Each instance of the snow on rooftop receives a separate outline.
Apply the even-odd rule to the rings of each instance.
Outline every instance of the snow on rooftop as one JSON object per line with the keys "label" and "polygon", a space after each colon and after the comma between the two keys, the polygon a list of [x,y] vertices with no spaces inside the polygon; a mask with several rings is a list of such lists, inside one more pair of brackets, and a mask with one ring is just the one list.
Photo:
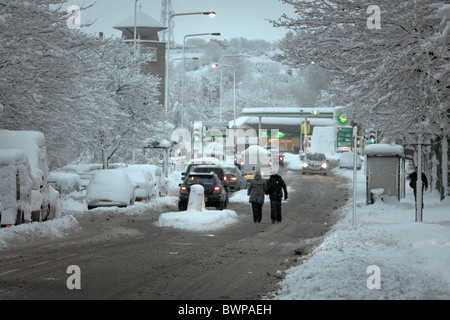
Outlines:
{"label": "snow on rooftop", "polygon": [[[163,24],[142,12],[137,12],[136,17],[137,34],[154,33],[168,28]],[[125,31],[133,33],[134,29],[134,14],[119,22],[112,27],[123,32]]]}
{"label": "snow on rooftop", "polygon": [[403,155],[403,147],[399,145],[379,144],[372,144],[364,147],[364,152],[369,155]]}
{"label": "snow on rooftop", "polygon": [[[295,126],[299,126],[304,120],[304,118],[277,117],[262,117],[261,122],[262,125],[278,125]],[[241,128],[250,125],[256,125],[260,122],[258,117],[253,117],[243,116],[245,117],[240,117],[236,119],[236,127]],[[332,126],[334,123],[334,119],[314,118],[308,118],[309,124],[313,126]],[[229,122],[229,127],[232,128],[234,123],[234,119]]]}

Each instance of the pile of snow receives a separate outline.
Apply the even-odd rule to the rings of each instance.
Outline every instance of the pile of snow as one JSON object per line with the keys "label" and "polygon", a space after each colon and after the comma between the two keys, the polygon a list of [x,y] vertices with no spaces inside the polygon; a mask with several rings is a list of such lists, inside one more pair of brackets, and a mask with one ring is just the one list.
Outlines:
{"label": "pile of snow", "polygon": [[159,220],[155,223],[161,227],[171,227],[193,231],[210,231],[217,230],[238,222],[239,218],[235,211],[227,209],[223,210],[210,210],[204,209],[203,211],[191,210],[164,213],[160,215]]}
{"label": "pile of snow", "polygon": [[12,244],[16,245],[22,243],[29,243],[37,240],[44,239],[61,238],[66,237],[70,234],[79,230],[79,225],[77,219],[72,215],[68,215],[43,223],[34,222],[32,223],[27,223],[7,228],[0,229],[0,249],[7,247]]}
{"label": "pile of snow", "polygon": [[[405,197],[399,201],[395,198],[385,197],[383,202],[379,201],[372,205],[365,205],[365,185],[364,170],[359,170],[358,175],[356,220],[353,227],[353,201],[351,196],[348,204],[339,211],[343,217],[324,238],[322,244],[301,264],[287,270],[285,279],[279,283],[280,289],[275,293],[273,299],[450,299],[450,276],[448,272],[450,243],[450,198],[440,203],[438,192],[425,192],[424,197],[425,208],[422,222],[415,222],[414,196],[410,188]],[[348,177],[352,181],[353,170],[336,169],[332,172]],[[347,186],[352,189],[352,182]]]}
{"label": "pile of snow", "polygon": [[68,194],[74,191],[79,191],[81,187],[81,180],[79,175],[74,173],[58,172],[51,172],[48,177],[49,182],[53,183],[56,190],[62,194]]}
{"label": "pile of snow", "polygon": [[302,168],[302,164],[299,157],[299,154],[285,153],[284,154],[284,166],[289,169],[294,170],[301,170]]}

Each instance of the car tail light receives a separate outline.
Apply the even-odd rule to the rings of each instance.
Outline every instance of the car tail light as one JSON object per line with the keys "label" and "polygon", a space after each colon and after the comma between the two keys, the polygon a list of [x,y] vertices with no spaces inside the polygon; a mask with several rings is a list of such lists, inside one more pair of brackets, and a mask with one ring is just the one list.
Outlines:
{"label": "car tail light", "polygon": [[232,181],[237,181],[237,177],[234,176],[229,179]]}
{"label": "car tail light", "polygon": [[241,161],[241,166],[244,166],[244,161]]}
{"label": "car tail light", "polygon": [[227,181],[227,178],[224,174],[223,179],[225,181]]}
{"label": "car tail light", "polygon": [[284,159],[280,156],[279,159],[281,161]]}
{"label": "car tail light", "polygon": [[220,193],[221,189],[219,186],[215,186],[213,190],[213,193]]}
{"label": "car tail light", "polygon": [[272,161],[270,160],[269,162],[269,166],[272,166]]}
{"label": "car tail light", "polygon": [[186,186],[182,186],[180,189],[180,192],[183,193],[187,193],[187,187]]}

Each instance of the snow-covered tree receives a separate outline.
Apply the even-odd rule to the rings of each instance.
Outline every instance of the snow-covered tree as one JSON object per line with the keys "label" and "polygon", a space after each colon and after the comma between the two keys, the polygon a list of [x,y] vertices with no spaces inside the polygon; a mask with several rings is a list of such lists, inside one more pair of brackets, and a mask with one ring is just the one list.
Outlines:
{"label": "snow-covered tree", "polygon": [[[289,28],[293,33],[281,42],[282,53],[275,56],[276,60],[281,61],[293,67],[302,67],[313,61],[332,73],[334,81],[330,92],[346,105],[348,115],[361,125],[374,127],[385,132],[385,135],[397,138],[422,135],[447,137],[450,130],[449,105],[450,80],[449,5],[437,0],[411,1],[401,1],[379,0],[376,7],[362,0],[281,0],[295,7],[297,16],[291,18],[284,14],[278,21],[272,21],[274,26]],[[446,170],[446,161],[441,170]]]}
{"label": "snow-covered tree", "polygon": [[141,140],[148,137],[159,126],[161,109],[155,106],[156,88],[160,82],[153,77],[139,73],[138,66],[142,60],[135,60],[131,48],[117,40],[101,40],[85,34],[80,30],[67,28],[69,14],[60,8],[65,1],[59,0],[33,0],[24,2],[16,0],[0,0],[0,90],[0,103],[3,107],[0,116],[0,126],[5,129],[20,130],[38,130],[45,134],[48,146],[49,158],[57,164],[62,164],[74,159],[86,149],[91,154],[101,146],[100,150],[115,149],[120,144]]}

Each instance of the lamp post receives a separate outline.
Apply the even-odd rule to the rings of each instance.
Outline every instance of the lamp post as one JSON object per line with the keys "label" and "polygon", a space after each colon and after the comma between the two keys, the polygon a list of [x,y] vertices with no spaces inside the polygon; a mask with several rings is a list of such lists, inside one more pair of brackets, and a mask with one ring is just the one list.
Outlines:
{"label": "lamp post", "polygon": [[184,125],[184,92],[185,72],[185,46],[186,38],[190,37],[203,36],[211,35],[212,36],[219,36],[222,34],[220,33],[201,33],[197,34],[189,34],[184,36],[183,45],[183,63],[182,82],[182,93],[181,112],[180,111],[181,119],[181,127],[185,126]]}
{"label": "lamp post", "polygon": [[171,21],[175,16],[194,15],[207,15],[211,17],[215,16],[217,14],[213,11],[206,11],[204,12],[198,12],[178,13],[174,13],[169,16],[168,23],[168,27],[166,49],[166,61],[165,65],[166,69],[165,82],[165,112],[167,115],[168,107],[168,98],[169,76],[169,72],[170,50],[170,43],[171,25]]}
{"label": "lamp post", "polygon": [[220,73],[220,121],[222,121],[222,99],[223,73],[223,69],[224,67],[228,67],[233,69],[233,100],[234,120],[233,127],[235,130],[236,126],[236,86],[235,88],[236,78],[235,67],[231,65],[225,65],[213,64],[212,67],[222,67]]}
{"label": "lamp post", "polygon": [[138,0],[135,0],[134,17],[134,32],[133,37],[134,51],[134,55],[136,55],[137,47],[137,38],[136,34],[137,30],[137,4]]}
{"label": "lamp post", "polygon": [[[234,78],[233,87],[233,104],[234,116],[233,129],[236,129],[236,90],[235,86],[236,80],[235,66],[230,66],[233,67],[233,80]],[[225,55],[221,58],[223,59],[233,57],[250,57],[249,55],[241,54],[233,54],[231,55]],[[222,102],[220,101],[220,120],[222,120]],[[220,99],[221,101],[222,95],[222,71],[221,73],[221,85],[220,83],[221,95]]]}

